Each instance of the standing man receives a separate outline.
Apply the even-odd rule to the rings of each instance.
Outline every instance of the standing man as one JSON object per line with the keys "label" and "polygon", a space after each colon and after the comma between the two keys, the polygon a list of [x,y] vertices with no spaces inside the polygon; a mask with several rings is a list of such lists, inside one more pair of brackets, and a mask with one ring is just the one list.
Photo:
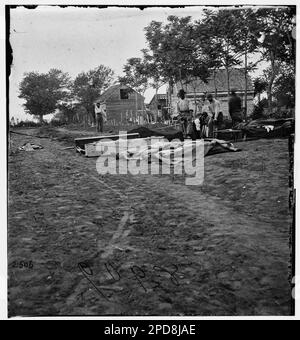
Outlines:
{"label": "standing man", "polygon": [[106,110],[106,106],[105,102],[99,103],[98,101],[95,106],[95,110],[96,126],[97,132],[103,132],[103,126],[107,119]]}
{"label": "standing man", "polygon": [[209,120],[208,121],[208,137],[212,138],[213,137],[214,125],[214,123],[217,129],[218,125],[218,117],[220,113],[220,102],[217,100],[213,98],[212,94],[208,94],[207,98],[209,102],[208,111]]}
{"label": "standing man", "polygon": [[231,92],[231,96],[230,96],[228,104],[229,104],[229,113],[232,120],[232,128],[234,128],[236,124],[237,124],[243,121],[242,114],[242,102],[240,97],[236,94],[236,90],[232,89]]}
{"label": "standing man", "polygon": [[178,93],[178,95],[177,95],[179,99],[177,103],[177,113],[179,116],[179,120],[181,124],[182,130],[184,137],[187,137],[187,131],[188,121],[191,120],[190,113],[189,102],[185,97],[185,92],[182,88]]}

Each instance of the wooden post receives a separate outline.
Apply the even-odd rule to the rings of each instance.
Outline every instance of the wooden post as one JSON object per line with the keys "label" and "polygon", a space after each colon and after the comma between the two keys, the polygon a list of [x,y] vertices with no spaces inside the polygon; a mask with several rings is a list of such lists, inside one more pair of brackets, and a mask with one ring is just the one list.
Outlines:
{"label": "wooden post", "polygon": [[137,114],[138,108],[138,102],[137,93],[135,90],[135,96],[136,110],[135,115],[137,119],[137,116],[138,112]]}
{"label": "wooden post", "polygon": [[215,97],[217,100],[217,93],[216,78],[216,69],[214,69],[213,74],[214,83]]}
{"label": "wooden post", "polygon": [[248,88],[247,88],[248,86],[247,81],[248,79],[247,74],[248,76],[247,67],[248,67],[247,62],[248,62],[247,57],[247,49],[245,52],[245,71],[244,69],[245,75],[244,73],[245,77],[245,90],[244,107],[245,108],[244,117],[242,117],[246,120],[244,121],[247,121],[247,106]]}
{"label": "wooden post", "polygon": [[158,108],[158,88],[156,85],[155,89],[156,93],[155,91],[155,97],[156,113],[156,122],[158,122],[159,109]]}

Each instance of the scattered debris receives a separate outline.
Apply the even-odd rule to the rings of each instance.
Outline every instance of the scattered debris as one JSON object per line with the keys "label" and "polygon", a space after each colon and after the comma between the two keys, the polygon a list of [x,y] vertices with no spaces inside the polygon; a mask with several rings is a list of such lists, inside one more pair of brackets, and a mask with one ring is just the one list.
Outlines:
{"label": "scattered debris", "polygon": [[74,146],[71,146],[63,148],[60,150],[65,150],[74,149]]}
{"label": "scattered debris", "polygon": [[272,125],[263,125],[263,129],[264,127],[267,131],[268,132],[274,130],[274,126]]}
{"label": "scattered debris", "polygon": [[83,154],[85,154],[85,149],[80,148],[82,147],[76,146],[76,152]]}
{"label": "scattered debris", "polygon": [[21,147],[19,147],[19,150],[24,151],[34,151],[39,149],[43,149],[43,147],[41,145],[35,144],[28,142],[26,143]]}

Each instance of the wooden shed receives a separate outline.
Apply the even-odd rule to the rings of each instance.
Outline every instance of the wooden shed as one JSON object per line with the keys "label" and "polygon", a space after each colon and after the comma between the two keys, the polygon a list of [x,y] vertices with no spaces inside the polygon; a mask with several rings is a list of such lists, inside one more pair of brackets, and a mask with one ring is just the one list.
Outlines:
{"label": "wooden shed", "polygon": [[105,101],[107,110],[107,116],[108,122],[123,123],[129,122],[136,123],[142,123],[144,112],[146,111],[144,101],[145,98],[139,93],[130,87],[126,85],[120,84],[115,84],[102,93],[97,99],[94,103]]}
{"label": "wooden shed", "polygon": [[161,119],[167,120],[168,119],[167,100],[167,95],[165,94],[155,94],[151,100],[149,104],[149,108],[153,117],[155,117],[155,121],[159,121]]}

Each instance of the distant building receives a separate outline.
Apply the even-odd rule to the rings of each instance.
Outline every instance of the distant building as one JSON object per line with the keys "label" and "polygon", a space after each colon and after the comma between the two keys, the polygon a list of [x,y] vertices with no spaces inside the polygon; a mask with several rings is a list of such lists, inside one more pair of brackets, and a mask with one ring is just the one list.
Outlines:
{"label": "distant building", "polygon": [[108,121],[122,122],[131,121],[137,122],[142,120],[143,113],[145,110],[144,97],[139,93],[127,85],[117,84],[110,87],[100,95],[94,103],[105,101],[107,110],[107,117]]}
{"label": "distant building", "polygon": [[158,95],[154,95],[150,102],[148,106],[151,112],[152,116],[155,120],[156,122],[159,118],[163,118],[166,119],[168,111],[167,108],[167,94],[156,94]]}
{"label": "distant building", "polygon": [[[214,82],[213,76],[210,76],[206,84],[202,80],[198,79],[188,84],[183,84],[183,86],[178,83],[172,88],[168,89],[168,96],[170,101],[170,105],[172,113],[176,112],[176,104],[178,100],[177,95],[178,91],[182,88],[186,91],[186,96],[189,100],[191,109],[195,110],[195,100],[200,101],[205,94],[211,93],[215,98],[215,92],[217,92],[217,98],[221,104],[221,110],[225,117],[229,117],[228,106],[228,98],[227,75],[225,70],[218,70],[216,73],[216,81]],[[230,72],[229,81],[230,89],[235,89],[237,94],[241,97],[244,108],[245,78],[243,69],[231,69]],[[254,88],[250,77],[248,77],[247,84],[247,116],[252,113],[254,106]]]}

